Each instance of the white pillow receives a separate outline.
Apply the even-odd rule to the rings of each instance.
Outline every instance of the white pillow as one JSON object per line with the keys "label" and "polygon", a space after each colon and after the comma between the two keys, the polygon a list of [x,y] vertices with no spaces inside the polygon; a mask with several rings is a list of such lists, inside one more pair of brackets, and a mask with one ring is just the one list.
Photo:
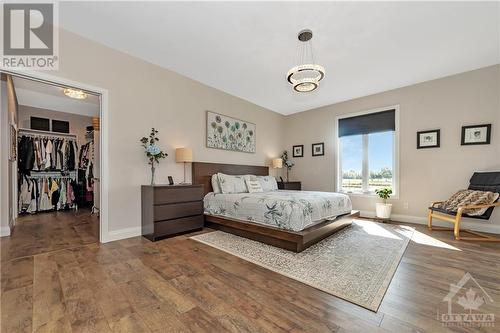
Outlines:
{"label": "white pillow", "polygon": [[248,191],[247,187],[244,180],[249,178],[248,176],[238,175],[237,176],[224,174],[222,173],[218,173],[218,177],[220,188],[222,193],[226,194],[235,193],[247,193]]}
{"label": "white pillow", "polygon": [[259,181],[264,192],[274,191],[278,190],[278,188],[276,180],[273,176],[256,176],[257,180]]}
{"label": "white pillow", "polygon": [[215,175],[212,175],[211,180],[212,188],[214,193],[219,194],[217,193],[221,193],[221,190],[217,174],[213,174]]}
{"label": "white pillow", "polygon": [[245,180],[248,190],[248,192],[251,193],[263,192],[262,186],[258,180],[253,180],[247,179]]}

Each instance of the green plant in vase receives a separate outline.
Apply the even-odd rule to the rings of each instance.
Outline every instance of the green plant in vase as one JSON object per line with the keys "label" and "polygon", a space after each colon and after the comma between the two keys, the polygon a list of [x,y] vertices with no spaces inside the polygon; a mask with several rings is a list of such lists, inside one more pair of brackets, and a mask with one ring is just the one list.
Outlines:
{"label": "green plant in vase", "polygon": [[376,189],[375,191],[376,193],[380,198],[384,200],[384,204],[387,204],[387,201],[390,197],[392,193],[392,189],[388,188],[383,188],[381,189]]}
{"label": "green plant in vase", "polygon": [[393,192],[391,188],[383,188],[381,189],[376,189],[375,191],[378,196],[382,199],[383,199],[383,203],[376,203],[376,215],[378,218],[389,219],[391,215],[392,208],[392,204],[387,203],[387,201],[390,197]]}
{"label": "green plant in vase", "polygon": [[148,164],[152,165],[151,166],[151,185],[155,185],[155,165],[159,163],[161,159],[163,159],[169,155],[165,153],[157,146],[159,139],[157,136],[158,132],[155,128],[152,128],[149,138],[145,137],[141,138],[140,141],[145,150],[146,156],[149,160]]}
{"label": "green plant in vase", "polygon": [[282,153],[281,157],[283,165],[286,169],[286,180],[288,183],[289,179],[289,172],[295,164],[293,161],[288,158],[288,153],[286,150]]}

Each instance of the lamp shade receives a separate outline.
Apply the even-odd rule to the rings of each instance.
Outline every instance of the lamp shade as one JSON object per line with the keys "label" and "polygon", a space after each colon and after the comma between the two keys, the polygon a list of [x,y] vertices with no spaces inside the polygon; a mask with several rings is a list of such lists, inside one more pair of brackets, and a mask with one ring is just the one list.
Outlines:
{"label": "lamp shade", "polygon": [[193,154],[191,149],[189,148],[177,148],[175,154],[176,158],[176,162],[193,162]]}
{"label": "lamp shade", "polygon": [[281,158],[277,158],[279,159],[273,159],[272,162],[272,167],[275,168],[282,168],[283,166],[283,162]]}

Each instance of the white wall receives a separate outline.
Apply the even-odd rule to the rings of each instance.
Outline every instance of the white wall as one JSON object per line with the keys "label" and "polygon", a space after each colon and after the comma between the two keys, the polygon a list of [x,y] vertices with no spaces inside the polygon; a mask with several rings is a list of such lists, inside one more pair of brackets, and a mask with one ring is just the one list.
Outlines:
{"label": "white wall", "polygon": [[9,173],[8,169],[9,161],[8,157],[9,147],[9,121],[8,112],[7,91],[6,82],[1,80],[0,99],[0,152],[1,150],[0,159],[0,232],[0,236],[6,236],[10,234],[9,221]]}
{"label": "white wall", "polygon": [[[283,148],[290,149],[293,144],[305,144],[305,158],[295,158],[296,164],[290,178],[302,181],[304,189],[331,191],[335,190],[334,169],[334,120],[336,115],[367,110],[383,106],[399,104],[401,109],[400,172],[401,198],[394,202],[394,214],[422,222],[430,200],[446,198],[455,191],[466,186],[473,170],[500,170],[500,147],[497,127],[500,123],[499,78],[499,65],[353,100],[285,117],[157,66],[125,54],[66,31],[60,31],[60,69],[51,75],[107,89],[109,93],[109,230],[117,238],[138,234],[140,224],[140,184],[149,184],[149,169],[138,139],[148,134],[153,125],[159,130],[160,145],[169,155],[157,169],[157,182],[165,182],[169,174],[178,182],[183,177],[183,165],[175,163],[174,154],[175,148],[184,146],[192,147],[195,161],[261,165],[269,165],[270,159],[279,156]],[[210,149],[205,146],[205,113],[208,109],[255,123],[257,127],[257,153],[251,154]],[[493,123],[492,145],[460,147],[460,125]],[[416,150],[416,131],[441,127],[442,141],[440,149]],[[325,141],[326,156],[311,158],[310,143]],[[353,198],[355,208],[372,212],[375,199]],[[500,226],[500,213],[498,209],[491,221],[496,227]],[[406,201],[409,209],[403,208]]]}
{"label": "white wall", "polygon": [[[195,161],[259,165],[268,165],[270,159],[278,156],[283,146],[283,133],[284,117],[271,111],[202,84],[165,69],[112,49],[69,32],[62,30],[60,34],[60,69],[50,75],[107,89],[109,95],[109,231],[117,238],[140,232],[140,185],[149,183],[149,167],[139,140],[143,136],[148,136],[152,126],[159,130],[160,145],[169,155],[156,170],[157,183],[166,182],[167,176],[172,175],[177,182],[183,178],[183,165],[175,163],[175,147],[192,147]],[[254,154],[208,149],[205,145],[206,110],[213,111],[252,122],[257,125],[257,152]]]}
{"label": "white wall", "polygon": [[[424,222],[427,207],[431,201],[447,198],[456,191],[467,187],[470,177],[474,171],[489,170],[500,171],[500,65],[481,69],[352,100],[289,116],[285,119],[285,137],[286,147],[290,152],[293,145],[304,144],[305,148],[304,158],[295,158],[296,166],[292,169],[291,178],[302,181],[305,190],[335,191],[334,128],[335,116],[399,104],[400,110],[400,200],[393,200],[395,218],[416,222]],[[492,139],[490,145],[460,146],[461,125],[492,123]],[[416,150],[416,131],[441,128],[441,148]],[[492,231],[500,232],[500,209],[497,209],[489,222],[473,222],[475,228]],[[376,199],[351,196],[354,207],[366,212],[373,212]],[[311,144],[316,142],[325,142],[325,157],[311,157]],[[403,207],[408,202],[408,208]]]}
{"label": "white wall", "polygon": [[[86,130],[86,126],[92,126],[92,117],[79,115],[77,114],[57,111],[23,105],[19,105],[18,112],[18,128],[30,128],[30,119],[32,116],[56,120],[69,121],[70,134],[76,134],[77,138],[77,142],[79,147],[87,142],[85,138]],[[99,110],[97,110],[98,115]]]}

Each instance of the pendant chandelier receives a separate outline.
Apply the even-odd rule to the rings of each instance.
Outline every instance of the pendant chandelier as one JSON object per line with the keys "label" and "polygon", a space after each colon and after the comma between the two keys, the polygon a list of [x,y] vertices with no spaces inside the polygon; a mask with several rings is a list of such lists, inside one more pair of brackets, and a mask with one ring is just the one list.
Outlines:
{"label": "pendant chandelier", "polygon": [[315,63],[313,53],[311,40],[313,36],[312,30],[306,29],[298,32],[298,47],[296,63],[300,64],[290,69],[287,74],[287,80],[296,92],[311,92],[318,88],[320,81],[325,77],[325,71],[324,67]]}

